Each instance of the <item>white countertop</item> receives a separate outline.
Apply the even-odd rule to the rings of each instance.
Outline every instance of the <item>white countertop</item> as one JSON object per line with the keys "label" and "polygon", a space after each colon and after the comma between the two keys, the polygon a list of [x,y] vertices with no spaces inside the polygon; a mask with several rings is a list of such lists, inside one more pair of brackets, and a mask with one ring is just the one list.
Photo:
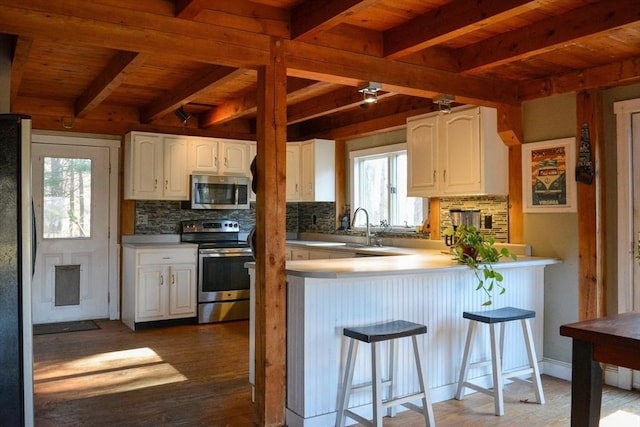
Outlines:
{"label": "white countertop", "polygon": [[[290,240],[286,245],[309,249],[325,249],[333,251],[346,251],[363,255],[374,255],[365,257],[286,261],[286,275],[313,278],[331,278],[360,277],[364,276],[448,272],[458,270],[462,271],[470,268],[455,261],[450,253],[444,253],[440,250],[385,246],[381,247],[373,247],[357,245],[341,245],[334,242]],[[518,260],[502,259],[493,266],[498,269],[509,268],[516,268],[561,263],[558,259],[518,255]]]}

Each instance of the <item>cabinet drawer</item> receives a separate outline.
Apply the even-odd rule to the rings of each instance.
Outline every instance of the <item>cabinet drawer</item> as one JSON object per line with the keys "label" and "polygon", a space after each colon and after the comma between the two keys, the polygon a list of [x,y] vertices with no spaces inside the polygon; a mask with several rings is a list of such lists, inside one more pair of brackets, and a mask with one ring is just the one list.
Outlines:
{"label": "cabinet drawer", "polygon": [[141,251],[138,255],[138,265],[170,264],[183,263],[190,263],[195,264],[197,261],[196,249],[192,250],[178,250],[170,251],[166,250],[158,251]]}

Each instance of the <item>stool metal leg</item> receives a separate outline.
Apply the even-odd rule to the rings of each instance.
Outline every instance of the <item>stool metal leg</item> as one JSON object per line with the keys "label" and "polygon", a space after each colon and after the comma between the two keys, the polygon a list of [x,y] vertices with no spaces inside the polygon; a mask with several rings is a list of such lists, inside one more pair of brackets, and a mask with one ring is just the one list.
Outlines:
{"label": "stool metal leg", "polygon": [[382,417],[383,418],[382,394],[381,363],[378,352],[379,343],[373,343],[371,346],[371,352],[373,372],[372,386],[373,388],[373,427],[383,427]]}
{"label": "stool metal leg", "polygon": [[469,324],[466,341],[462,364],[456,395],[456,400],[462,400],[464,397],[464,384],[466,380],[468,372],[471,353],[471,346],[475,335],[476,325],[476,321],[470,321]]}
{"label": "stool metal leg", "polygon": [[420,388],[419,392],[423,393],[422,402],[422,410],[427,427],[435,427],[435,423],[433,410],[428,388],[426,382],[423,366],[421,361],[420,350],[416,336],[412,336],[413,349]]}
{"label": "stool metal leg", "polygon": [[503,386],[501,353],[496,334],[496,324],[491,324],[490,327],[491,344],[492,358],[493,382],[493,389],[495,409],[495,414],[499,416],[504,415],[503,390]]}
{"label": "stool metal leg", "polygon": [[526,344],[529,363],[533,371],[531,381],[534,385],[537,401],[540,404],[544,404],[545,400],[541,382],[539,368],[538,366],[536,353],[530,326],[528,318],[521,321],[524,339]]}
{"label": "stool metal leg", "polygon": [[358,347],[358,341],[353,339],[349,339],[349,345],[343,381],[339,397],[337,414],[336,419],[336,427],[344,427],[346,419],[345,414],[345,410],[348,406],[350,396],[352,387],[352,383],[356,358]]}

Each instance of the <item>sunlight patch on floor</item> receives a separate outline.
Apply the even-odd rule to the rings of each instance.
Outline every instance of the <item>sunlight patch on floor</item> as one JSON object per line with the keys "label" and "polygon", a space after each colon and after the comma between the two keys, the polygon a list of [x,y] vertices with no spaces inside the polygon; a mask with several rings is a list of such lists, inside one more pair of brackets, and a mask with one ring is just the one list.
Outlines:
{"label": "sunlight patch on floor", "polygon": [[600,427],[640,427],[640,416],[623,410],[619,410],[605,417],[601,418],[600,423]]}
{"label": "sunlight patch on floor", "polygon": [[149,348],[134,349],[93,355],[62,364],[53,364],[44,368],[38,367],[34,385],[34,391],[36,395],[47,395],[47,399],[54,401],[65,400],[71,400],[124,392],[138,389],[183,381],[188,379]]}
{"label": "sunlight patch on floor", "polygon": [[103,371],[107,369],[115,369],[122,368],[134,365],[139,365],[162,362],[162,358],[151,349],[147,347],[97,354],[88,356],[63,363],[47,363],[46,366],[38,366],[44,363],[36,363],[35,366],[36,375],[35,380],[42,380]]}

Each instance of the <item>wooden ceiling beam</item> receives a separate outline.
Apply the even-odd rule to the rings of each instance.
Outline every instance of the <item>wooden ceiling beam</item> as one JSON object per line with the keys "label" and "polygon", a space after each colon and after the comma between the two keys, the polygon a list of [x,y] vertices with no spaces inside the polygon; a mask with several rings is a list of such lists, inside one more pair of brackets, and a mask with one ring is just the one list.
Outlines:
{"label": "wooden ceiling beam", "polygon": [[[290,38],[290,10],[280,7],[276,7],[248,0],[192,0],[187,7],[189,8],[176,17],[188,19],[196,19],[202,23],[273,36],[285,38]],[[175,6],[182,3],[186,4],[188,0],[179,0]]]}
{"label": "wooden ceiling beam", "polygon": [[284,41],[287,54],[286,58],[289,75],[337,83],[341,80],[344,84],[356,86],[361,80],[380,82],[384,91],[392,92],[421,97],[430,98],[444,93],[454,95],[457,102],[491,106],[498,104],[518,104],[516,86],[510,82],[463,75],[382,58],[325,48],[292,41]]}
{"label": "wooden ceiling beam", "polygon": [[[237,139],[255,140],[255,125],[253,120],[238,120],[205,129],[198,128],[196,122],[189,121],[184,125],[173,117],[159,119],[149,124],[141,124],[139,118],[139,112],[137,108],[103,103],[99,105],[85,118],[74,118],[74,101],[48,98],[26,97],[20,96],[16,101],[14,111],[27,112],[34,120],[33,128],[56,131],[67,131],[109,134],[124,134],[132,130],[177,134],[187,134],[196,136],[219,137],[225,137]],[[72,129],[67,129],[62,125],[63,120],[66,125],[72,124]]]}
{"label": "wooden ceiling beam", "polygon": [[415,18],[403,24],[390,29],[384,32],[384,56],[391,59],[396,59],[451,40],[495,23],[520,14],[533,8],[537,1],[525,0],[504,0],[489,2],[479,2],[475,0],[455,0],[450,3]]}
{"label": "wooden ceiling beam", "polygon": [[[242,68],[251,68],[269,62],[268,52],[269,36],[240,30],[138,11],[130,8],[121,8],[98,2],[78,2],[71,0],[58,0],[54,2],[41,2],[29,9],[0,3],[0,27],[4,33],[20,35],[32,38],[50,38],[54,33],[59,43],[82,43],[88,45],[117,50],[154,54],[158,52],[191,61]],[[126,26],[122,23],[133,23]]]}
{"label": "wooden ceiling beam", "polygon": [[[257,101],[255,92],[248,92],[242,96],[228,101],[200,115],[199,120],[199,126],[205,128],[224,123],[249,115],[255,115],[257,111]],[[302,96],[312,96],[310,94],[326,87],[327,83],[287,77],[287,101],[289,102],[294,98]]]}
{"label": "wooden ceiling beam", "polygon": [[465,47],[461,49],[460,64],[462,71],[480,70],[532,57],[578,41],[584,38],[590,38],[607,31],[635,23],[640,19],[640,2],[636,0],[618,0],[614,1],[604,0],[598,3],[590,4],[570,11],[561,15],[548,18],[533,24]]}
{"label": "wooden ceiling beam", "polygon": [[314,138],[343,139],[351,139],[376,133],[382,130],[388,131],[401,128],[406,125],[407,118],[420,114],[436,111],[437,108],[430,99],[424,99],[405,96],[394,96],[372,105],[365,109],[354,109],[339,116],[321,117],[307,121],[298,125],[290,126],[292,132],[290,136],[301,140]]}
{"label": "wooden ceiling beam", "polygon": [[301,41],[309,41],[320,32],[324,32],[336,26],[341,23],[348,17],[370,7],[382,0],[326,0],[320,1],[314,0],[306,1],[295,7],[291,12],[291,39],[295,39]]}
{"label": "wooden ceiling beam", "polygon": [[640,83],[640,56],[622,61],[603,65],[587,69],[574,71],[560,75],[542,79],[528,80],[519,84],[519,92],[520,96],[523,101],[541,98],[563,93],[573,92],[577,92],[599,88],[605,88],[636,83]]}
{"label": "wooden ceiling beam", "polygon": [[209,0],[176,0],[175,5],[175,16],[178,18],[191,20],[198,16],[205,7]]}
{"label": "wooden ceiling beam", "polygon": [[255,92],[251,92],[239,97],[228,101],[200,115],[199,124],[200,128],[205,128],[231,121],[238,118],[251,114],[252,115],[256,114],[257,110],[257,102]]}
{"label": "wooden ceiling beam", "polygon": [[287,77],[287,104],[289,105],[317,95],[319,93],[323,93],[335,85],[327,82],[317,81],[292,77]]}
{"label": "wooden ceiling beam", "polygon": [[[297,123],[318,117],[342,111],[363,105],[364,103],[362,94],[352,87],[344,87],[332,92],[312,98],[302,102],[289,106],[287,110],[287,121],[288,125]],[[378,94],[378,100],[380,101],[396,94],[384,92]]]}
{"label": "wooden ceiling beam", "polygon": [[[28,60],[33,40],[29,38],[21,37],[17,37],[14,49],[11,66],[10,108],[13,106],[20,88],[24,74],[25,66]],[[12,108],[10,109],[13,111],[17,111]]]}
{"label": "wooden ceiling beam", "polygon": [[83,117],[101,103],[115,90],[122,85],[127,76],[133,73],[144,64],[149,57],[149,54],[142,54],[131,52],[119,51],[109,63],[76,101],[75,106],[75,117]]}
{"label": "wooden ceiling beam", "polygon": [[240,75],[244,75],[249,71],[244,69],[236,69],[228,67],[216,66],[198,76],[191,81],[185,83],[181,83],[179,87],[167,92],[162,98],[154,100],[141,110],[140,118],[142,123],[148,123],[173,111],[197,98],[200,93],[213,89],[235,79]]}

